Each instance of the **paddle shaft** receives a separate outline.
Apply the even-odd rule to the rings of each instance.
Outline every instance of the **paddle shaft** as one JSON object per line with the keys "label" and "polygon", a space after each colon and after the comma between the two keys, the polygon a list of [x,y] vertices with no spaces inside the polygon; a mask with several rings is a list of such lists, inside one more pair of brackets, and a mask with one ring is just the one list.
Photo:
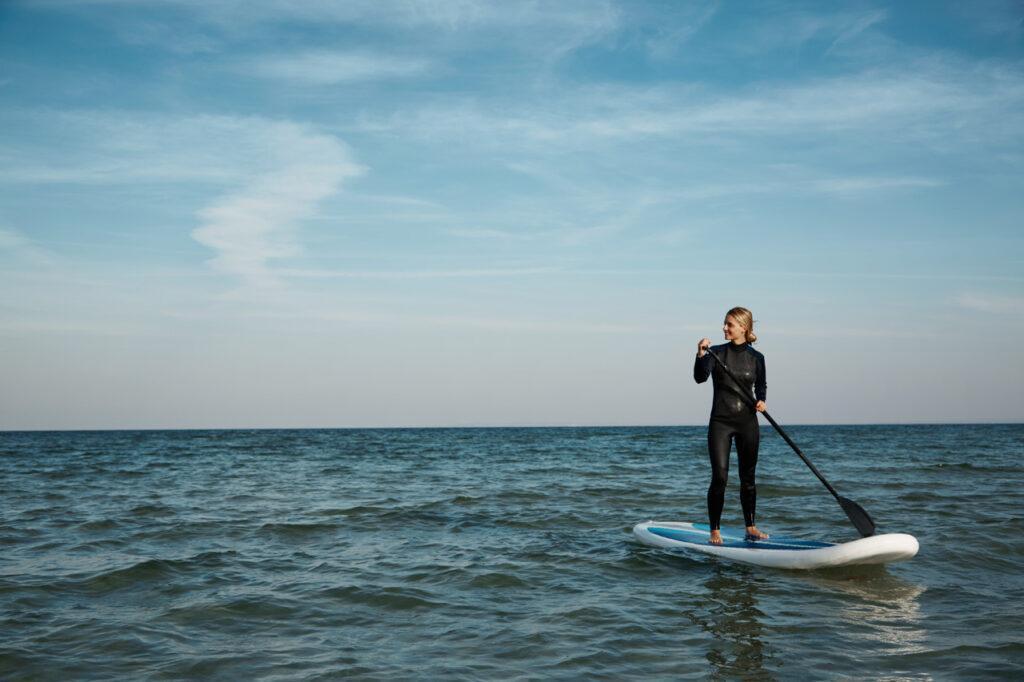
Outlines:
{"label": "paddle shaft", "polygon": [[[837,500],[841,499],[838,493],[781,427],[771,416],[767,411],[761,411],[763,415],[787,443],[824,485]],[[709,347],[706,351],[711,356],[734,382],[742,389],[743,384],[721,359]],[[741,390],[741,395],[748,404],[756,409],[756,403],[746,392]]]}

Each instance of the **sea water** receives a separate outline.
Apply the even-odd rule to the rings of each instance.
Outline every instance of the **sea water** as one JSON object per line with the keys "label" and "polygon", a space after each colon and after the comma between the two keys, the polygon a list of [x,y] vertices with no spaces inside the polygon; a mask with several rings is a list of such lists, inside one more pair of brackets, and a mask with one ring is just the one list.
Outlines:
{"label": "sea water", "polygon": [[[675,554],[634,543],[632,525],[647,519],[705,521],[709,468],[704,427],[74,432],[0,433],[0,674],[4,680],[132,679],[452,679],[799,678],[938,679],[1020,677],[1024,672],[1024,425],[792,426],[789,433],[841,494],[863,505],[884,532],[913,533],[921,543],[919,556],[904,564],[807,572],[756,568],[694,554]],[[773,431],[764,429],[758,470],[758,524],[768,532],[835,541],[854,540],[856,532],[832,497]],[[723,524],[742,525],[734,458]]]}

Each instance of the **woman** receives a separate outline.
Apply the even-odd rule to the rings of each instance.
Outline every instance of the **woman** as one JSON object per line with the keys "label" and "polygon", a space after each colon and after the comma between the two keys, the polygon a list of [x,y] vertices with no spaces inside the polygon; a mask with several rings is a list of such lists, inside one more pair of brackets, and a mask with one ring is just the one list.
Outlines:
{"label": "woman", "polygon": [[[755,526],[756,491],[755,476],[759,444],[759,427],[755,411],[766,411],[765,363],[763,355],[750,346],[757,338],[753,331],[752,313],[747,308],[733,307],[726,315],[722,330],[727,343],[710,348],[742,382],[740,386],[730,379],[707,351],[711,342],[707,337],[700,340],[694,367],[694,378],[697,383],[704,383],[710,375],[713,380],[713,403],[708,432],[708,443],[712,472],[712,477],[707,496],[711,544],[722,544],[720,522],[728,473],[731,442],[735,438],[740,478],[740,496],[748,540],[764,540],[769,537]],[[751,386],[757,400],[753,409],[750,404]]]}

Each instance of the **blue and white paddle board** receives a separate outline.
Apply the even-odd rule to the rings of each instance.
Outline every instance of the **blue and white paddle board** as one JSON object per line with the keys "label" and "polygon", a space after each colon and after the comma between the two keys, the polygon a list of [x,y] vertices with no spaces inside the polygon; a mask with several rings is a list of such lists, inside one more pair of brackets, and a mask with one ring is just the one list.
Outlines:
{"label": "blue and white paddle board", "polygon": [[869,564],[882,564],[910,559],[918,553],[919,543],[913,536],[906,534],[883,534],[841,543],[794,539],[772,535],[767,540],[747,541],[743,530],[722,528],[723,545],[711,545],[709,525],[680,522],[646,521],[635,526],[632,533],[643,544],[669,549],[694,551],[755,565],[791,569],[810,569]]}

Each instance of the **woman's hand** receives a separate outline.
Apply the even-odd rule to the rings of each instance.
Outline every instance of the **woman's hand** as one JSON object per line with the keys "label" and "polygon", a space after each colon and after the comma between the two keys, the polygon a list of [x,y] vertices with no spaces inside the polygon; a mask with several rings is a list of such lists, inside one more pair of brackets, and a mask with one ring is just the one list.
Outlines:
{"label": "woman's hand", "polygon": [[766,410],[766,403],[763,401],[757,401],[755,408],[758,412],[765,412]]}
{"label": "woman's hand", "polygon": [[702,338],[698,343],[698,352],[697,354],[698,358],[703,357],[711,342],[710,338]]}

